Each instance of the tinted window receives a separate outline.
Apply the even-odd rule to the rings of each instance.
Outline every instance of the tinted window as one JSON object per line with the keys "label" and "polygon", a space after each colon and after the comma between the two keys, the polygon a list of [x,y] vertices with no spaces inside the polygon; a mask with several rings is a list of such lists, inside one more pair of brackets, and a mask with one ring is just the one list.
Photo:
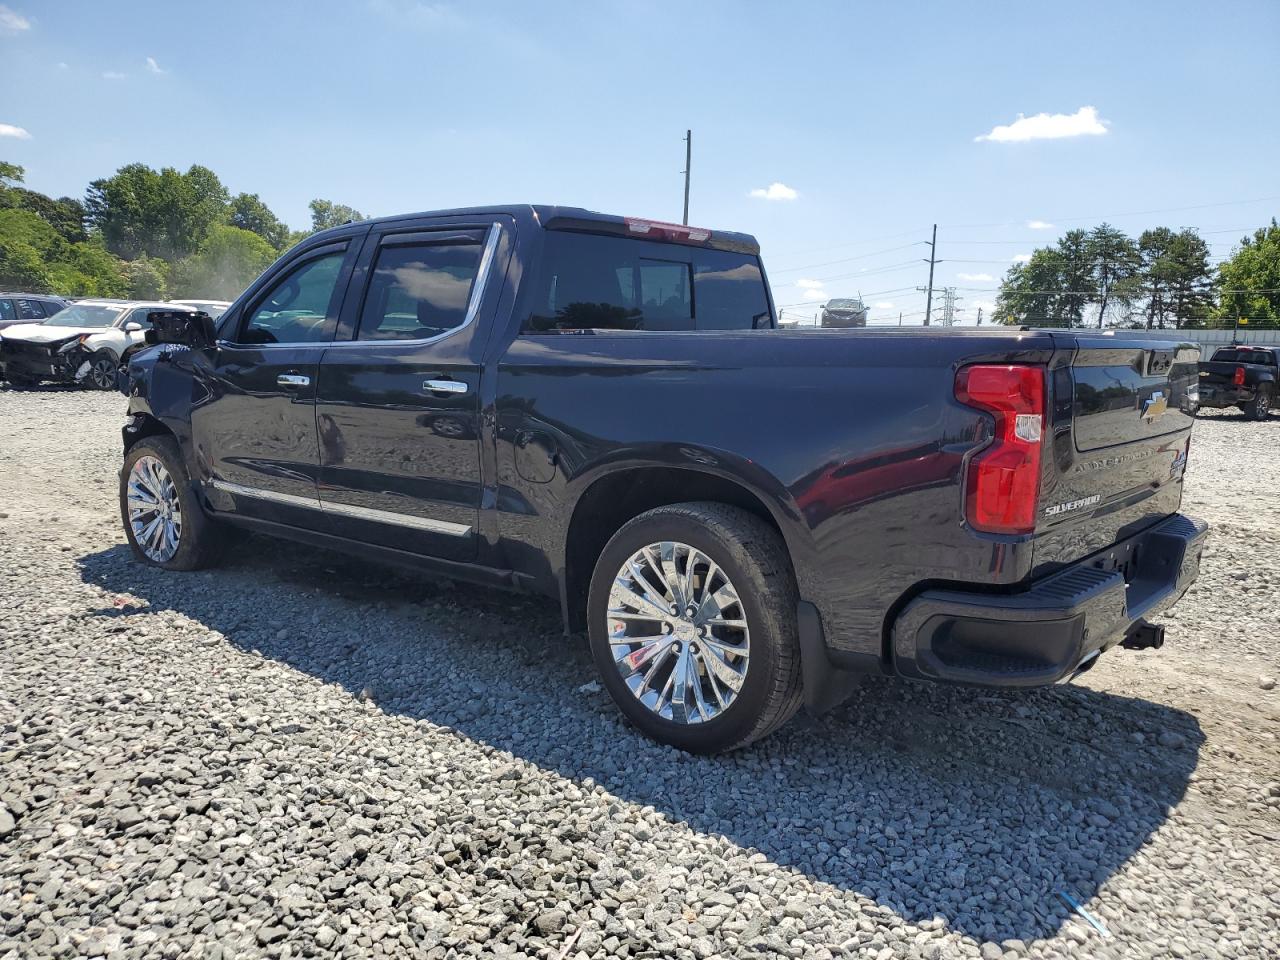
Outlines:
{"label": "tinted window", "polygon": [[23,299],[18,299],[15,302],[20,319],[43,320],[46,315],[39,301]]}
{"label": "tinted window", "polygon": [[738,330],[773,326],[758,259],[753,256],[649,241],[552,231],[548,232],[542,266],[526,332],[585,329],[672,331],[683,330]]}
{"label": "tinted window", "polygon": [[56,313],[63,309],[65,304],[54,301],[40,301],[41,304],[45,312],[46,316],[51,317]]}
{"label": "tinted window", "polygon": [[0,322],[7,321],[12,321],[17,319],[16,312],[12,301],[7,299],[0,298]]}
{"label": "tinted window", "polygon": [[239,338],[240,342],[251,344],[297,343],[323,342],[331,339],[336,317],[336,301],[337,284],[345,253],[335,252],[305,262],[289,271],[272,286],[250,314]]}
{"label": "tinted window", "polygon": [[460,326],[464,322],[483,247],[477,243],[426,244],[382,246],[373,268],[357,336],[361,340],[416,340],[436,337]]}
{"label": "tinted window", "polygon": [[1271,365],[1275,365],[1275,356],[1271,351],[1228,348],[1217,350],[1212,359],[1217,361]]}
{"label": "tinted window", "polygon": [[146,308],[136,310],[129,315],[125,321],[126,326],[129,322],[141,324],[145,328],[151,327],[150,314],[153,310],[158,310],[162,308]]}

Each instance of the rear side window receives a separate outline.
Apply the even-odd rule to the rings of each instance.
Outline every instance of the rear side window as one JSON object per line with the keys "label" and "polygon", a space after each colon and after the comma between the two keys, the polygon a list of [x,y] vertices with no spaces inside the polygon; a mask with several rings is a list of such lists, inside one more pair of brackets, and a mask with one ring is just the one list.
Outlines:
{"label": "rear side window", "polygon": [[36,320],[40,319],[44,319],[46,315],[39,301],[24,299],[19,299],[15,301],[19,318]]}
{"label": "rear side window", "polygon": [[652,331],[741,330],[772,327],[772,317],[758,260],[755,256],[640,240],[553,231],[547,233],[543,260],[525,333],[540,333],[567,330],[635,330]]}
{"label": "rear side window", "polygon": [[12,321],[17,319],[16,311],[11,300],[0,298],[0,321]]}
{"label": "rear side window", "polygon": [[478,239],[473,242],[407,244],[381,247],[374,265],[357,335],[357,340],[422,340],[442,335],[460,327],[465,319],[483,248]]}

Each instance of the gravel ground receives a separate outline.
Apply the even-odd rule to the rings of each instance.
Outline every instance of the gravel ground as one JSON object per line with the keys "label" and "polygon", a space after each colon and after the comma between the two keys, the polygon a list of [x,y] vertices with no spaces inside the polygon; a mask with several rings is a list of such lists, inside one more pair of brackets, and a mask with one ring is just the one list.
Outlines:
{"label": "gravel ground", "polygon": [[[1200,580],[1169,621],[1169,641],[1161,652],[1111,652],[1075,686],[1019,696],[876,681],[818,722],[800,717],[766,742],[723,759],[694,758],[648,742],[626,727],[597,684],[586,648],[561,636],[552,604],[416,578],[306,548],[247,539],[223,568],[189,575],[156,573],[129,560],[114,505],[122,397],[69,391],[0,392],[0,958],[329,956],[606,958],[610,957],[1276,957],[1280,951],[1280,692],[1259,678],[1280,674],[1275,597],[1280,589],[1280,419],[1256,425],[1233,413],[1207,416],[1196,428],[1186,509],[1216,526]],[[1068,891],[1110,932],[1106,937],[1068,909],[1058,891]]]}

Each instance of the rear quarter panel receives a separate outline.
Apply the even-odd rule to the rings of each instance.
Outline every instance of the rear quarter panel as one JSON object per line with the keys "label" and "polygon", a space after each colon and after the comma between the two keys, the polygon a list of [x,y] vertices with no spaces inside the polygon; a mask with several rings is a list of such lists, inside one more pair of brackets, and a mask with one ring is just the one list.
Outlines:
{"label": "rear quarter panel", "polygon": [[[961,473],[966,455],[986,441],[987,417],[954,401],[954,372],[965,362],[1050,362],[1053,340],[1041,333],[874,331],[756,331],[740,333],[606,333],[517,336],[498,365],[496,392],[498,509],[502,537],[507,543],[537,545],[563,570],[564,540],[573,505],[589,483],[615,469],[658,462],[733,477],[765,503],[787,539],[803,598],[818,604],[832,649],[879,658],[885,612],[906,587],[923,581],[1015,579],[1026,574],[1031,552],[1017,543],[976,537],[961,525]],[[547,465],[540,476],[531,473],[526,458],[528,435],[536,436]]]}

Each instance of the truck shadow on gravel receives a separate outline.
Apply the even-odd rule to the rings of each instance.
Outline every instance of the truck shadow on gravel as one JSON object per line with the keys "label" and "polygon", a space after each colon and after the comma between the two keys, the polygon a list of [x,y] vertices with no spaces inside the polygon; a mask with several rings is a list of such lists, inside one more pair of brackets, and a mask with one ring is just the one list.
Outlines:
{"label": "truck shadow on gravel", "polygon": [[1052,937],[1069,917],[1058,890],[1086,901],[1152,837],[1184,794],[1204,737],[1195,718],[1179,709],[1075,686],[1022,694],[870,681],[840,708],[816,720],[800,715],[770,739],[727,757],[698,758],[655,744],[628,727],[599,686],[585,643],[562,637],[556,605],[543,600],[430,581],[337,555],[253,538],[220,570],[172,575],[136,564],[123,545],[81,558],[83,580],[148,603],[147,610],[103,608],[96,615],[127,618],[170,609],[225,635],[231,643],[358,694],[369,689],[378,710],[452,728],[459,734],[578,782],[591,779],[625,802],[653,806],[675,822],[761,852],[773,865],[877,902],[915,924],[939,917],[953,930],[982,941]]}

